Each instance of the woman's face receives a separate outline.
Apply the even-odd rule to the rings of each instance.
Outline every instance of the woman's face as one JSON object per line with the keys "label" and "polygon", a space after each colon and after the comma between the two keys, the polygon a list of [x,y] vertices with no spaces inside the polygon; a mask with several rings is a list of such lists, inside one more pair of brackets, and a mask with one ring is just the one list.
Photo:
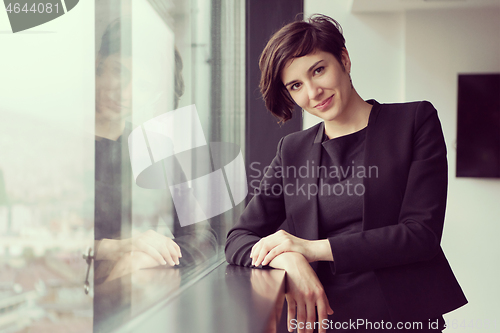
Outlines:
{"label": "woman's face", "polygon": [[325,121],[347,121],[347,114],[344,112],[348,106],[353,95],[351,83],[349,75],[350,69],[350,60],[347,52],[344,48],[342,55],[342,61],[344,68],[331,53],[320,51],[315,52],[302,57],[293,59],[289,61],[282,72],[281,78],[284,85],[297,105],[311,114],[319,117]]}
{"label": "woman's face", "polygon": [[122,57],[118,54],[112,54],[103,59],[98,57],[97,65],[96,86],[96,112],[98,116],[110,120],[115,120],[122,119],[130,114],[131,110],[132,95],[131,86],[131,57]]}

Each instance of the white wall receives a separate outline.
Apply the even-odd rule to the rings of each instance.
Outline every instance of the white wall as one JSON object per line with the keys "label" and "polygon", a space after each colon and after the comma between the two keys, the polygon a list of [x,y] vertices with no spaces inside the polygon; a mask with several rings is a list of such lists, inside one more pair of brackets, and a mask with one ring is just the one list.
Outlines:
{"label": "white wall", "polygon": [[[451,323],[455,321],[459,327],[465,319],[466,326],[473,320],[484,324],[484,320],[497,321],[496,328],[484,329],[468,327],[450,328],[446,331],[464,330],[468,332],[482,331],[497,332],[500,328],[500,288],[498,284],[500,245],[496,238],[500,233],[500,180],[488,179],[455,178],[455,160],[457,81],[457,73],[500,72],[500,9],[450,9],[411,11],[399,13],[351,14],[351,0],[322,1],[318,0],[305,0],[305,14],[322,13],[337,19],[343,28],[351,58],[353,84],[363,99],[375,98],[380,102],[395,102],[427,99],[432,102],[437,109],[441,120],[448,150],[449,170],[449,193],[445,229],[442,244],[449,261],[470,303],[444,317]],[[315,123],[311,116],[305,115],[304,129]]]}
{"label": "white wall", "polygon": [[[363,99],[375,99],[380,102],[404,102],[404,58],[402,52],[404,45],[404,15],[400,13],[391,13],[375,15],[360,14],[355,16],[350,13],[351,1],[339,0],[332,1],[306,0],[304,6],[304,12],[306,17],[315,13],[319,13],[331,16],[339,22],[343,28],[346,41],[346,46],[352,62],[351,75],[354,87]],[[309,128],[321,120],[304,112],[304,128]]]}
{"label": "white wall", "polygon": [[468,305],[450,314],[447,319],[466,320],[467,324],[472,320],[497,320],[497,327],[496,331],[500,331],[500,288],[498,284],[500,257],[500,243],[497,238],[500,233],[500,179],[491,179],[455,178],[456,152],[454,147],[456,140],[457,73],[500,72],[500,10],[490,9],[449,9],[445,10],[407,12],[406,17],[406,77],[405,92],[408,100],[428,99],[434,104],[439,113],[448,149],[449,171],[449,194],[443,246],[456,275],[469,301]]}

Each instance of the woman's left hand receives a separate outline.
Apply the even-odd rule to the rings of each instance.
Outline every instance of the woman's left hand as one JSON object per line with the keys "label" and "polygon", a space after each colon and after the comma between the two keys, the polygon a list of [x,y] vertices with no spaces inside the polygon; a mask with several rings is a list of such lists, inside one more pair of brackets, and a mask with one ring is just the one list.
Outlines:
{"label": "woman's left hand", "polygon": [[275,257],[284,252],[296,252],[302,254],[310,263],[317,260],[314,255],[314,251],[312,251],[313,243],[312,241],[307,240],[296,237],[283,230],[278,230],[278,231],[266,237],[260,239],[252,248],[250,256],[253,259],[252,264],[256,266],[269,264]]}

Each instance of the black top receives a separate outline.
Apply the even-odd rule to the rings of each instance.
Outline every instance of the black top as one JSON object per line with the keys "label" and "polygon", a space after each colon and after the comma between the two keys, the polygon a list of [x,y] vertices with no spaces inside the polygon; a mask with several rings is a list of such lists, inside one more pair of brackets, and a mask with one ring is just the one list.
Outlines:
{"label": "black top", "polygon": [[[364,192],[363,178],[365,177],[363,163],[366,132],[366,128],[351,134],[329,140],[327,136],[323,134],[321,157],[318,198],[319,238],[323,239],[341,234],[348,234],[362,231],[363,196]],[[336,322],[343,322],[360,318],[373,321],[390,320],[389,312],[375,275],[372,271],[341,274],[334,274],[328,262],[319,262],[318,276],[324,287],[331,306],[335,313],[328,318]]]}
{"label": "black top", "polygon": [[347,135],[329,140],[325,133],[322,145],[320,174],[319,181],[319,194],[318,198],[319,210],[319,234],[322,239],[344,233],[362,232],[362,213],[364,189],[363,180],[364,146],[366,134],[366,127],[360,131]]}

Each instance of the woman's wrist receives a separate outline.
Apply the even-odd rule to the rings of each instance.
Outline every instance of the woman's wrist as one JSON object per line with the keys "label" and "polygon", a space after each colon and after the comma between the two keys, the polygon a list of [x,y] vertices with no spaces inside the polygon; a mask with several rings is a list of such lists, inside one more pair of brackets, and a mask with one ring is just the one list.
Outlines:
{"label": "woman's wrist", "polygon": [[308,248],[306,257],[309,262],[322,261],[333,261],[333,257],[329,240],[327,239],[323,239],[321,240],[309,241]]}
{"label": "woman's wrist", "polygon": [[290,270],[292,267],[296,267],[300,262],[303,262],[308,263],[308,261],[301,253],[295,252],[284,252],[274,258],[269,264],[271,267],[285,270],[286,271]]}
{"label": "woman's wrist", "polygon": [[318,261],[333,261],[333,257],[329,240],[327,238],[322,240],[308,241],[301,251],[299,252],[292,251],[284,252],[274,258],[268,265],[274,268],[286,269],[286,266],[297,263],[297,261],[305,260],[307,263]]}

